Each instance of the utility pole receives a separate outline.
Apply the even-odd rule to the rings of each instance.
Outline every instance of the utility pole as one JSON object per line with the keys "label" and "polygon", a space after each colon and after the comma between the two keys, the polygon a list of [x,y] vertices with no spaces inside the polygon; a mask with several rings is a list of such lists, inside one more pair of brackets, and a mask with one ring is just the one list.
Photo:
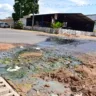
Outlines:
{"label": "utility pole", "polygon": [[32,29],[33,31],[34,21],[34,14],[35,4],[35,0],[33,0],[33,12],[32,23]]}
{"label": "utility pole", "polygon": [[21,3],[22,5],[21,1],[22,0],[20,0],[19,4],[20,8],[20,20],[21,18]]}

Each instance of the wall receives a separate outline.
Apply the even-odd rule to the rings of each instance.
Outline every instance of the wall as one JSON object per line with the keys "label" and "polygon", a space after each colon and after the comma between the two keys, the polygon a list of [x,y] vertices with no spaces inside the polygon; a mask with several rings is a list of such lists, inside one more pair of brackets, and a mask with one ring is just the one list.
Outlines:
{"label": "wall", "polygon": [[[92,35],[96,36],[96,33],[95,32],[91,32],[81,31],[76,30],[64,29],[59,29],[58,32],[60,34],[68,34],[72,35],[70,34],[78,36],[79,35],[94,36]],[[57,30],[53,29],[54,28],[41,27],[34,27],[35,32],[36,31],[39,31],[49,33],[56,33]],[[30,26],[26,26],[25,29],[30,30],[31,30],[31,27]]]}
{"label": "wall", "polygon": [[21,20],[25,28],[26,24],[26,18],[22,18],[21,17],[20,22]]}
{"label": "wall", "polygon": [[96,32],[96,22],[95,20],[94,28],[94,32]]}
{"label": "wall", "polygon": [[94,28],[94,30],[92,31],[96,32],[96,14],[92,14],[94,15],[87,15],[87,17],[88,17],[94,21],[95,21]]}
{"label": "wall", "polygon": [[96,20],[96,14],[92,14],[94,15],[87,15],[87,17],[88,17],[94,21]]}

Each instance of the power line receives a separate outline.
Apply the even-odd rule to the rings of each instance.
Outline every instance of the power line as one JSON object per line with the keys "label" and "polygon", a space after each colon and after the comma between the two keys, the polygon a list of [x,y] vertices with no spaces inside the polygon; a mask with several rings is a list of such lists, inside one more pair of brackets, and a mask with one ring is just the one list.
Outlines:
{"label": "power line", "polygon": [[89,7],[92,6],[96,6],[96,4],[85,4],[81,5],[70,5],[68,6],[79,7],[87,7],[85,6]]}
{"label": "power line", "polygon": [[45,5],[47,7],[89,7],[93,6],[91,7],[96,6],[96,4],[88,4],[76,5],[71,5],[63,4],[65,5],[61,4],[42,4]]}

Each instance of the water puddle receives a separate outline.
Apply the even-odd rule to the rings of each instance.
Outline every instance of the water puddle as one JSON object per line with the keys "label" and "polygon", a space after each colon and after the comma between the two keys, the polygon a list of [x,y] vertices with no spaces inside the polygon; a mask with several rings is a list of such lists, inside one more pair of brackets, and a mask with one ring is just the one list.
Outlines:
{"label": "water puddle", "polygon": [[[64,67],[68,67],[73,66],[73,67],[79,64],[81,64],[81,62],[75,58],[64,56],[64,55],[62,56],[55,53],[53,52],[55,51],[50,50],[42,49],[42,51],[40,47],[32,47],[28,48],[19,49],[21,48],[19,48],[14,51],[16,52],[13,52],[13,48],[9,53],[11,52],[11,55],[9,56],[9,55],[3,59],[1,59],[2,63],[2,67],[1,65],[0,70],[1,68],[0,72],[1,76],[3,73],[3,77],[5,74],[5,78],[7,74],[8,79],[18,79],[18,80],[26,76],[27,75],[33,74],[37,74],[41,72],[48,72],[59,69],[59,68]],[[15,71],[8,71],[9,68],[13,68],[12,70],[16,67],[13,66],[18,66],[18,68],[21,68],[15,72]],[[8,58],[11,57],[13,58]],[[6,53],[8,54],[8,52]]]}
{"label": "water puddle", "polygon": [[69,51],[73,52],[72,51],[74,52],[87,53],[96,51],[96,41],[88,40],[79,40],[73,39],[59,38],[59,40],[56,36],[56,38],[52,37],[53,38],[49,38],[45,41],[36,45],[40,46],[42,48],[54,48],[58,50],[58,48],[60,53],[62,51],[63,52],[64,48],[65,50],[71,52]]}
{"label": "water puddle", "polygon": [[[26,96],[29,94],[29,96],[33,93],[33,89],[38,90],[39,90],[46,93],[46,89],[47,91],[48,92],[55,91],[59,93],[64,93],[65,87],[64,89],[64,85],[55,81],[50,80],[48,81],[43,80],[39,78],[34,79],[32,76],[36,76],[37,74],[39,75],[43,73],[47,73],[52,72],[61,68],[68,68],[71,73],[73,73],[75,72],[74,69],[75,68],[79,65],[83,63],[82,62],[76,58],[70,53],[73,52],[82,52],[80,53],[95,52],[96,50],[96,42],[94,41],[82,40],[78,40],[74,41],[74,40],[71,41],[67,39],[66,43],[64,40],[59,41],[59,42],[64,42],[59,44],[58,45],[57,40],[57,39],[54,41],[48,41],[42,42],[36,45],[37,46],[33,46],[21,47],[15,48],[11,50],[3,52],[0,52],[0,75],[7,79],[12,80],[15,84],[15,82],[19,82],[17,83],[20,84],[23,82],[25,84],[26,82],[32,84],[34,84],[29,92]],[[8,68],[12,68],[12,66],[18,66],[19,70],[12,72],[8,72],[7,70]]]}

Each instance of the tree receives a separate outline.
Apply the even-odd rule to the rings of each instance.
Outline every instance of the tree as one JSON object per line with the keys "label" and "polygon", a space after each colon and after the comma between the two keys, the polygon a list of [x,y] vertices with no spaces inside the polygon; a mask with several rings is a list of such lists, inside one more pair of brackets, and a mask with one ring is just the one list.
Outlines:
{"label": "tree", "polygon": [[[14,13],[12,15],[14,21],[17,21],[21,18],[26,15],[32,14],[34,11],[35,14],[39,12],[38,10],[39,10],[38,0],[15,0],[15,3],[13,7],[14,7]],[[34,4],[34,2],[35,2],[35,3]]]}

